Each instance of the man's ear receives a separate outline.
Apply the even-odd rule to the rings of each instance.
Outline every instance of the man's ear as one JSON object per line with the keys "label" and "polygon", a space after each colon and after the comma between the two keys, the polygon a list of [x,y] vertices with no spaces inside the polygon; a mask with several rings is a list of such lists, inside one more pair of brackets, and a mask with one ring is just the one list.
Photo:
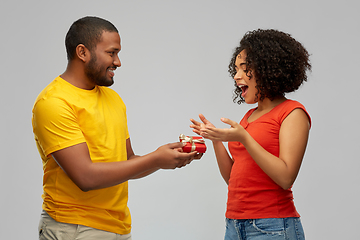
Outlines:
{"label": "man's ear", "polygon": [[90,60],[91,56],[90,57],[90,52],[83,44],[79,44],[78,46],[77,44],[76,50],[76,54],[78,58],[84,62],[86,62]]}

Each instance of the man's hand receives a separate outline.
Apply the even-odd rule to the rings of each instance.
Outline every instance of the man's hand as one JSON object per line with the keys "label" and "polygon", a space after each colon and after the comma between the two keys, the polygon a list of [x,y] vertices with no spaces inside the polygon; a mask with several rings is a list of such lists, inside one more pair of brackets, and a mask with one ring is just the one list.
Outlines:
{"label": "man's hand", "polygon": [[194,159],[200,159],[202,155],[201,153],[201,155],[195,151],[196,152],[186,153],[182,152],[183,143],[177,142],[179,143],[171,143],[164,145],[160,147],[155,151],[154,152],[158,167],[162,168],[163,169],[171,169],[180,168],[187,165],[188,164]]}

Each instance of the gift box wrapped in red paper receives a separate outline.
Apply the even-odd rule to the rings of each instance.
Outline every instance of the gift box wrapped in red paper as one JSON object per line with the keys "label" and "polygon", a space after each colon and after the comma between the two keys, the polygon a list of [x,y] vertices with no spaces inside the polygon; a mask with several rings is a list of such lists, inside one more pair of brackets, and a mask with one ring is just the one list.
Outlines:
{"label": "gift box wrapped in red paper", "polygon": [[205,141],[202,137],[198,136],[186,136],[183,134],[182,134],[179,136],[180,142],[184,142],[187,144],[182,148],[184,152],[191,152],[196,151],[200,153],[205,153],[206,149]]}

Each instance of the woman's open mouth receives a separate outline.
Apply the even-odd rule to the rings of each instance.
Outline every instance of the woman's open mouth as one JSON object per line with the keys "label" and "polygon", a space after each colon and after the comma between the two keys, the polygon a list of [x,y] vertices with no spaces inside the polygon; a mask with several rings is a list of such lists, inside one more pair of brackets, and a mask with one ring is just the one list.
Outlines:
{"label": "woman's open mouth", "polygon": [[246,94],[248,89],[248,86],[246,85],[240,85],[242,84],[238,85],[238,86],[241,90],[242,94],[241,92],[241,95],[243,98]]}

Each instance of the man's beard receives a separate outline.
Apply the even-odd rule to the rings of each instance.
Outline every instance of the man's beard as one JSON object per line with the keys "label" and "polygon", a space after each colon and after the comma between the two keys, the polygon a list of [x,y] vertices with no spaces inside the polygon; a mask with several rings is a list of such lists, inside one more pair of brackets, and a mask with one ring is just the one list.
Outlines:
{"label": "man's beard", "polygon": [[99,65],[97,62],[97,58],[95,53],[91,53],[91,58],[85,69],[85,73],[88,78],[94,83],[99,86],[111,86],[114,82],[112,77],[111,80],[108,80],[105,74],[106,74],[107,71],[106,70],[104,75],[103,75]]}

